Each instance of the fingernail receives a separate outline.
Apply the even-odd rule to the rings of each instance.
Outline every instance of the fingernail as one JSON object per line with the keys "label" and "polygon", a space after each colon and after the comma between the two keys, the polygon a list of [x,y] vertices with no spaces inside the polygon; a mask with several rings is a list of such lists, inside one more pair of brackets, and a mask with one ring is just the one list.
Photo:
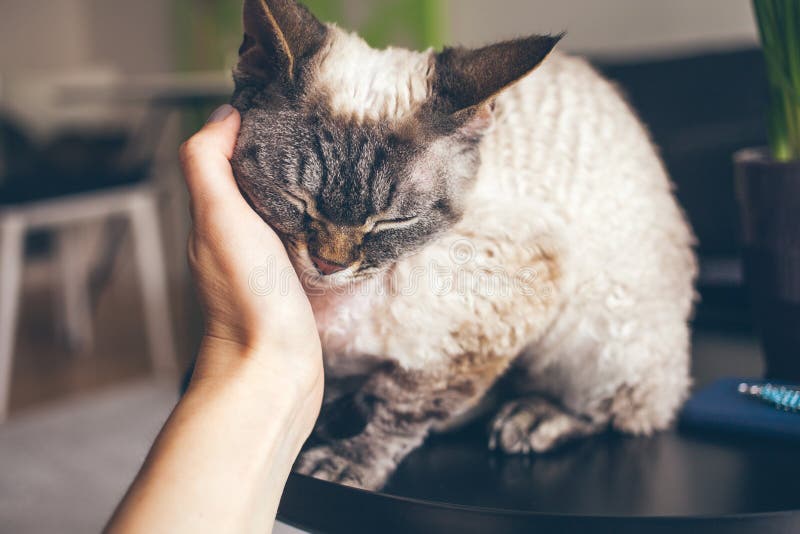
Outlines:
{"label": "fingernail", "polygon": [[220,122],[226,119],[235,109],[229,104],[225,104],[216,109],[209,117],[206,124],[211,123]]}

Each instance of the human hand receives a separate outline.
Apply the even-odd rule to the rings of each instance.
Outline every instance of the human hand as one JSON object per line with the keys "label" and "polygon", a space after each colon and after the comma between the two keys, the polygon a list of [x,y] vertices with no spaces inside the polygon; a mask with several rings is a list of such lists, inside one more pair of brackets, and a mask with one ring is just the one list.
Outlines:
{"label": "human hand", "polygon": [[[277,389],[290,401],[310,403],[312,424],[321,401],[323,378],[320,342],[310,304],[279,238],[251,208],[242,196],[236,184],[230,163],[240,125],[240,115],[231,106],[224,106],[213,114],[208,123],[181,147],[181,164],[190,194],[193,226],[189,241],[188,255],[205,315],[206,331],[192,382],[214,381],[232,373],[250,383],[249,377],[269,388],[274,398]],[[271,278],[268,291],[261,286],[253,287],[254,275]]]}

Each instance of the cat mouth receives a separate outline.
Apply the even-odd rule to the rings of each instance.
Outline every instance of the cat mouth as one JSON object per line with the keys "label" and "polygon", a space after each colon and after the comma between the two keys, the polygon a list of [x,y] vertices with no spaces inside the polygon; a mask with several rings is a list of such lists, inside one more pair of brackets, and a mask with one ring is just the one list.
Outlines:
{"label": "cat mouth", "polygon": [[341,288],[364,280],[372,276],[366,271],[360,269],[360,262],[344,267],[339,270],[327,274],[315,264],[305,244],[297,241],[287,241],[286,246],[290,259],[301,282],[306,288],[315,290]]}

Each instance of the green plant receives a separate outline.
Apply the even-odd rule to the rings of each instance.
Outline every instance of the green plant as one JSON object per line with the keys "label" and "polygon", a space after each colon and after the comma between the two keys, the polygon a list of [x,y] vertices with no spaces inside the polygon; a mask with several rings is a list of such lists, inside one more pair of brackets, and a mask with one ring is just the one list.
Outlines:
{"label": "green plant", "polygon": [[238,48],[242,38],[241,20],[242,0],[173,0],[173,16],[175,27],[175,62],[179,71],[212,70],[230,70],[235,64]]}
{"label": "green plant", "polygon": [[800,159],[800,0],[752,0],[760,31],[772,95],[768,117],[771,149],[775,160],[784,161]]}
{"label": "green plant", "polygon": [[[420,48],[428,47],[441,48],[447,37],[446,0],[387,0],[356,3],[343,0],[301,0],[322,20],[340,23],[347,27],[355,27],[359,32],[372,46],[380,48],[400,43]],[[360,11],[359,21],[349,20],[346,16],[350,11]],[[359,8],[349,10],[345,9],[345,5]]]}

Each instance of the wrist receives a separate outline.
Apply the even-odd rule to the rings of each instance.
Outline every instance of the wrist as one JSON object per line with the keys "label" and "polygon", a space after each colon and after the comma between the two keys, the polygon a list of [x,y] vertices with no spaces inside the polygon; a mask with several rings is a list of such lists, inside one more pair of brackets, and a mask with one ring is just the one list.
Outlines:
{"label": "wrist", "polygon": [[250,418],[265,430],[279,423],[286,429],[288,437],[298,440],[301,446],[312,430],[322,402],[324,376],[320,354],[310,355],[288,354],[273,347],[263,346],[249,346],[225,339],[207,335],[203,340],[189,387],[186,396],[224,399],[228,402],[235,403],[241,414]]}

